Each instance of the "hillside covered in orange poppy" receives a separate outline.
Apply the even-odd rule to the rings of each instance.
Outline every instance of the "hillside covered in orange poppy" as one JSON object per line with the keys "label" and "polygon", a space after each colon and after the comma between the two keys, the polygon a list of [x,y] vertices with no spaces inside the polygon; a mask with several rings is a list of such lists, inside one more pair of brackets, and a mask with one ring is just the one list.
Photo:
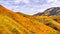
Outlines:
{"label": "hillside covered in orange poppy", "polygon": [[[60,34],[60,19],[59,21],[60,16],[55,16],[57,15],[53,16],[48,16],[48,14],[46,12],[47,15],[38,15],[40,16],[34,15],[27,15],[22,13],[16,12],[13,11],[6,8],[1,5],[0,6],[0,34]],[[44,14],[45,14],[45,13],[44,12]],[[54,18],[53,19],[53,17],[54,17]],[[57,20],[57,21],[56,22],[56,20]]]}

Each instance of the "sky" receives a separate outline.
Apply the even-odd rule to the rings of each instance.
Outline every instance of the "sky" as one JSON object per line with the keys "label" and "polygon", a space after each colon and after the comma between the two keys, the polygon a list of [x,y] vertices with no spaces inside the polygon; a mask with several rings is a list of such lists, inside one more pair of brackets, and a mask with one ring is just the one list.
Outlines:
{"label": "sky", "polygon": [[31,15],[35,14],[39,12],[42,12],[51,7],[60,7],[60,0],[0,0],[0,5],[1,5],[11,10],[16,12],[20,12]]}

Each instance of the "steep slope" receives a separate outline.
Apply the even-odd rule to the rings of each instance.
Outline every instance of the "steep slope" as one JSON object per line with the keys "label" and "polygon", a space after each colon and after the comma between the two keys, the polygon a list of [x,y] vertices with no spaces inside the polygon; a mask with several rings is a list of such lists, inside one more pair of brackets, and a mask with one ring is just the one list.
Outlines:
{"label": "steep slope", "polygon": [[54,15],[59,16],[60,16],[60,7],[51,7],[53,8],[49,8],[42,13],[39,13],[35,14],[36,16],[43,15],[54,16]]}
{"label": "steep slope", "polygon": [[52,19],[53,15],[52,17],[44,16],[33,16],[29,18],[34,19],[40,22],[41,23],[45,24],[53,28],[58,30],[59,32],[60,30],[60,23],[56,22],[58,21],[53,20],[53,17]]}
{"label": "steep slope", "polygon": [[50,16],[50,18],[51,18],[59,23],[60,23],[60,16]]}
{"label": "steep slope", "polygon": [[[0,23],[1,21],[2,23],[1,24],[5,25],[5,28],[9,29],[9,31],[10,31],[14,34],[15,33],[16,34],[31,34],[31,32],[30,32],[25,28],[21,25],[17,23],[19,22],[17,22],[5,15],[4,15],[0,17],[1,19]],[[4,21],[3,22],[3,20],[4,20]],[[7,26],[8,26],[8,27],[7,28]],[[25,33],[23,33],[23,32],[24,32]]]}
{"label": "steep slope", "polygon": [[[43,19],[43,16],[47,16],[53,19],[50,18],[60,24],[60,7],[52,7],[52,8],[49,8],[42,13],[37,13],[37,14],[35,14],[35,16],[42,16]],[[45,22],[44,20],[42,20],[44,22],[44,24],[47,23],[48,21]],[[39,19],[40,18],[40,20],[37,20],[41,22],[40,20],[41,20],[41,17],[38,18],[37,19]],[[60,28],[60,25],[59,25],[59,28]],[[42,15],[44,15],[42,16]],[[34,19],[35,19],[35,18]],[[49,19],[49,18],[48,18]],[[53,22],[54,23],[54,22]],[[60,30],[60,29],[59,30]]]}
{"label": "steep slope", "polygon": [[12,32],[11,32],[7,29],[6,29],[4,25],[0,24],[0,34],[12,34]]}
{"label": "steep slope", "polygon": [[[31,34],[35,33],[33,34],[50,34],[51,33],[58,34],[59,32],[50,27],[47,26],[43,24],[38,22],[39,21],[31,20],[20,15],[12,11],[7,9],[2,6],[0,6],[0,14],[5,15],[9,17],[9,20],[11,18],[12,21],[16,21],[14,22],[11,23],[9,24],[12,25],[12,23],[14,23],[17,25],[14,25],[15,29],[16,27],[19,32],[22,32],[18,30],[21,30],[16,26],[18,26],[15,22],[19,23],[17,24],[19,24],[20,27],[20,25],[27,29],[28,30],[27,32],[30,33],[28,31],[30,31],[31,33]],[[10,20],[8,21],[12,22]],[[22,33],[24,33],[23,31]],[[7,17],[7,19],[8,19],[8,18]],[[7,24],[8,24],[8,23],[7,22]],[[13,27],[12,26],[12,28],[13,28]],[[27,34],[28,33],[26,33],[26,34]]]}
{"label": "steep slope", "polygon": [[[6,27],[5,28],[12,32],[12,34],[30,34],[32,33],[27,30],[27,29],[22,26],[23,25],[18,24],[18,22],[17,22],[5,15],[1,14],[0,13],[0,17],[1,21],[0,19],[0,24],[2,24]],[[23,32],[24,32],[25,33],[23,33]]]}

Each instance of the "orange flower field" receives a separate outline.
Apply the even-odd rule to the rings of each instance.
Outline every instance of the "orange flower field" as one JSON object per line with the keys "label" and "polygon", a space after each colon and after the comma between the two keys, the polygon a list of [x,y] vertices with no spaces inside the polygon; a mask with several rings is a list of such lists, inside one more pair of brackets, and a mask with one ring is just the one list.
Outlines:
{"label": "orange flower field", "polygon": [[60,16],[55,16],[57,15],[52,16],[48,16],[48,14],[47,13],[40,16],[32,15],[28,15],[21,13],[12,11],[6,8],[1,5],[0,6],[0,34],[60,34]]}

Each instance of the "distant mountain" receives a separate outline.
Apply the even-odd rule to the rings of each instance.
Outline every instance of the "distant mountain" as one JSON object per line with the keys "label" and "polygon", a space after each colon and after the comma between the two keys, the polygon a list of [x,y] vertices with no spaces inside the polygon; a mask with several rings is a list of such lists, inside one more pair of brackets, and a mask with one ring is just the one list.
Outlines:
{"label": "distant mountain", "polygon": [[36,16],[45,15],[51,16],[56,15],[60,15],[60,7],[51,7],[53,8],[49,8],[42,13],[38,13],[34,15]]}
{"label": "distant mountain", "polygon": [[40,15],[44,14],[44,11],[43,13],[38,12],[40,13],[34,14],[36,16],[42,16]]}

